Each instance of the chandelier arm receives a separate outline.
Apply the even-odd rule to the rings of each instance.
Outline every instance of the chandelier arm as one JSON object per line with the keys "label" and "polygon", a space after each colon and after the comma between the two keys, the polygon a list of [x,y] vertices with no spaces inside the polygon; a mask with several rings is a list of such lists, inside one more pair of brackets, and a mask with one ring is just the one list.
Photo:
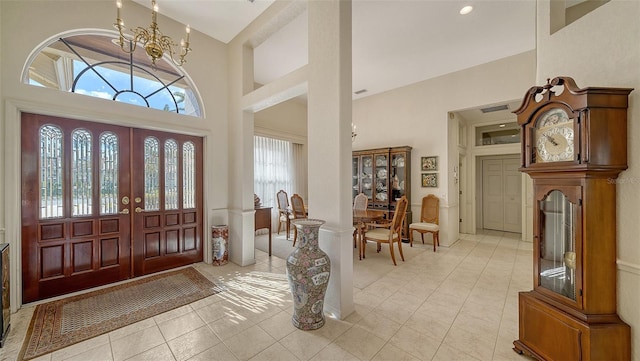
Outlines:
{"label": "chandelier arm", "polygon": [[[165,36],[163,35],[158,41],[162,49],[168,52],[169,57],[174,64],[181,66],[186,62],[184,58],[189,51],[187,42],[182,47],[181,51],[178,55],[174,49],[178,44],[173,41],[169,36]],[[174,57],[177,55],[179,60]]]}

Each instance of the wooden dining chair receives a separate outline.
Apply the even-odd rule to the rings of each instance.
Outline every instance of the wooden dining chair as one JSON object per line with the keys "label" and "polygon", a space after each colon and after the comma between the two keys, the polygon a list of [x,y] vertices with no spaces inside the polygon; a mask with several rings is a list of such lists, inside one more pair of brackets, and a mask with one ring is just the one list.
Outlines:
{"label": "wooden dining chair", "polygon": [[368,198],[364,193],[360,193],[354,197],[353,209],[367,209],[368,205]]}
{"label": "wooden dining chair", "polygon": [[278,212],[278,217],[279,221],[277,231],[278,235],[281,231],[283,224],[287,234],[287,239],[289,238],[290,224],[290,220],[293,219],[293,215],[289,206],[289,200],[286,191],[282,190],[277,192]]}
{"label": "wooden dining chair", "polygon": [[[307,218],[307,214],[302,197],[298,194],[294,194],[291,198],[291,204],[293,219],[302,219]],[[297,227],[294,227],[294,233],[293,246],[295,246],[297,238]]]}
{"label": "wooden dining chair", "polygon": [[408,205],[408,201],[406,196],[402,196],[396,203],[396,208],[391,222],[385,223],[371,223],[367,225],[373,228],[366,231],[361,242],[362,255],[365,259],[365,251],[367,241],[373,241],[378,244],[383,243],[388,243],[391,257],[394,265],[397,265],[394,253],[394,244],[397,244],[402,261],[404,261],[404,258],[402,248],[402,233],[405,216]]}
{"label": "wooden dining chair", "polygon": [[424,243],[424,233],[431,233],[433,240],[433,249],[436,253],[436,247],[439,246],[439,198],[433,194],[429,194],[422,199],[421,213],[420,222],[411,223],[409,226],[409,241],[411,248],[413,243],[413,232],[415,231],[420,233],[423,245]]}
{"label": "wooden dining chair", "polygon": [[[353,209],[356,210],[366,210],[368,206],[368,198],[364,193],[360,193],[354,197]],[[357,248],[357,243],[358,227],[361,227],[361,224],[356,224],[354,223],[355,228],[353,234],[354,249],[355,248]]]}

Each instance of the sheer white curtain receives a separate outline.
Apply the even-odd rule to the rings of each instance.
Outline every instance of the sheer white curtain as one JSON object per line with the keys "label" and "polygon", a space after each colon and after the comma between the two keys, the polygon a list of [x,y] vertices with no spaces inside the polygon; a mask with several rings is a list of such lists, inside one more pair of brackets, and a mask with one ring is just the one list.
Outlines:
{"label": "sheer white curtain", "polygon": [[305,204],[308,203],[307,195],[308,191],[307,186],[308,186],[307,175],[307,156],[306,147],[302,144],[292,143],[293,175],[293,191],[301,196],[305,200]]}
{"label": "sheer white curtain", "polygon": [[278,191],[282,189],[286,191],[289,197],[293,194],[293,173],[292,150],[291,142],[287,141],[259,136],[254,136],[254,193],[260,197],[263,206],[268,207],[272,207],[272,224],[277,225],[277,208],[278,210],[276,195]]}

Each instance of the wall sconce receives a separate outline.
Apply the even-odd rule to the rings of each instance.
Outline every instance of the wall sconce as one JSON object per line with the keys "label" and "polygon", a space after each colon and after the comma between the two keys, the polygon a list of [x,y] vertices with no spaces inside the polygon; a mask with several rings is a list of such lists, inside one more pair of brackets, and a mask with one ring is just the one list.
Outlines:
{"label": "wall sconce", "polygon": [[354,142],[357,135],[356,131],[356,127],[352,122],[351,128],[352,126],[352,131],[351,135],[352,139],[352,142]]}

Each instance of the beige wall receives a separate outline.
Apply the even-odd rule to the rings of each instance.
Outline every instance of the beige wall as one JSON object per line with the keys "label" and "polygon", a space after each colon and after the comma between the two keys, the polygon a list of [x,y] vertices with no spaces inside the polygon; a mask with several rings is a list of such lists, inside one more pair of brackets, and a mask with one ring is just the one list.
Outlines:
{"label": "beige wall", "polygon": [[595,86],[636,88],[630,95],[630,106],[628,112],[628,152],[629,168],[620,175],[617,188],[618,246],[618,313],[623,320],[632,326],[632,360],[640,360],[640,310],[637,306],[640,302],[640,244],[638,240],[640,225],[637,218],[640,211],[640,33],[640,1],[612,0],[552,35],[549,32],[549,0],[539,0],[538,5],[538,64],[537,85],[545,84],[546,79],[561,75],[573,77],[579,87]]}
{"label": "beige wall", "polygon": [[[184,68],[194,82],[204,102],[205,118],[189,117],[76,94],[57,91],[23,84],[20,78],[27,58],[42,43],[60,33],[81,29],[113,29],[112,25],[115,20],[115,1],[104,1],[0,1],[1,67],[0,103],[2,108],[0,151],[1,167],[5,172],[0,179],[0,200],[4,207],[0,212],[0,229],[6,228],[6,241],[11,243],[12,270],[11,275],[12,305],[14,309],[20,305],[20,212],[20,153],[19,136],[21,111],[26,111],[136,127],[186,133],[205,137],[205,207],[209,217],[205,221],[205,230],[209,224],[227,223],[227,196],[228,180],[226,176],[228,167],[227,154],[227,69],[226,46],[193,30],[191,35],[193,49]],[[122,15],[127,24],[147,25],[150,20],[148,9],[125,0]],[[158,22],[163,32],[179,38],[184,32],[184,26],[159,15]],[[209,253],[205,247],[205,257]]]}
{"label": "beige wall", "polygon": [[305,144],[307,136],[307,106],[304,100],[296,99],[291,99],[255,113],[254,120],[255,133],[260,135],[271,136],[296,142],[300,144]]}
{"label": "beige wall", "polygon": [[[358,135],[353,145],[354,150],[407,145],[412,147],[411,207],[414,219],[419,216],[421,198],[431,192],[440,198],[441,206],[440,220],[441,226],[440,243],[445,246],[453,244],[458,239],[458,202],[457,189],[451,180],[453,176],[453,159],[457,159],[457,127],[450,124],[449,112],[502,102],[520,98],[535,80],[535,52],[531,51],[475,67],[361,99],[354,102],[353,109],[353,122],[357,125]],[[420,160],[421,156],[439,156],[439,188],[421,188]]]}

